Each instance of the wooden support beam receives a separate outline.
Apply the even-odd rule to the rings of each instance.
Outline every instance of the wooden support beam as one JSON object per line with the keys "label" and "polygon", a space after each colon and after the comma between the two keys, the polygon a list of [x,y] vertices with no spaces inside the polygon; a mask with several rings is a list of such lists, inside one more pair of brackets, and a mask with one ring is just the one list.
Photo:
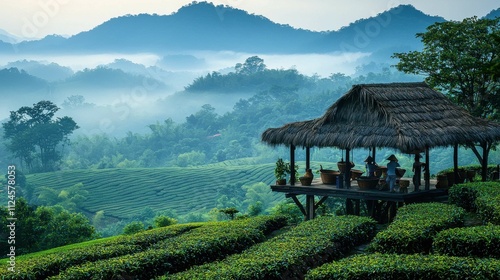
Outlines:
{"label": "wooden support beam", "polygon": [[286,194],[285,198],[286,197],[288,198],[292,198],[292,199],[299,208],[299,209],[302,213],[305,216],[303,217],[307,217],[307,214],[305,209],[301,203],[297,198],[296,195],[292,194]]}
{"label": "wooden support beam", "polygon": [[344,151],[346,151],[345,170],[344,175],[344,179],[345,181],[344,186],[346,189],[350,189],[350,175],[351,171],[350,161],[351,163],[350,156],[350,149],[348,148]]}
{"label": "wooden support beam", "polygon": [[306,195],[306,215],[305,220],[311,220],[315,218],[315,208],[314,199],[314,195]]}
{"label": "wooden support beam", "polygon": [[346,214],[349,215],[353,215],[354,213],[354,209],[353,209],[354,207],[352,199],[348,198],[346,200]]}
{"label": "wooden support beam", "polygon": [[355,201],[354,199],[355,203],[354,214],[358,216],[360,215],[360,199],[356,199]]}
{"label": "wooden support beam", "polygon": [[306,148],[306,172],[309,168],[310,170],[310,147],[306,147],[305,150]]}
{"label": "wooden support beam", "polygon": [[328,197],[329,196],[324,196],[315,204],[314,208],[317,209],[320,205],[324,203]]}
{"label": "wooden support beam", "polygon": [[453,157],[454,175],[454,180],[453,184],[457,183],[459,181],[458,164],[458,144],[455,144],[454,147],[453,153]]}
{"label": "wooden support beam", "polygon": [[429,160],[429,148],[430,147],[426,146],[425,151],[425,166],[426,172],[424,173],[425,189],[426,190],[430,190],[430,172],[429,165],[430,167]]}
{"label": "wooden support beam", "polygon": [[295,185],[296,180],[295,175],[295,146],[291,144],[290,149],[290,185]]}

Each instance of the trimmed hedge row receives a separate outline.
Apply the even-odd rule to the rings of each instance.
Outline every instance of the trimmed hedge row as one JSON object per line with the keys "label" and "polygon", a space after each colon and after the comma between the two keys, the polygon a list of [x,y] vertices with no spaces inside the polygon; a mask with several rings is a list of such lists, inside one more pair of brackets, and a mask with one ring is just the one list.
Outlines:
{"label": "trimmed hedge row", "polygon": [[486,223],[488,222],[500,225],[500,182],[473,182],[475,183],[458,184],[449,189],[449,202],[458,206],[462,207],[468,211],[477,213],[482,220]]}
{"label": "trimmed hedge row", "polygon": [[311,268],[341,257],[356,245],[367,242],[374,236],[376,223],[371,218],[352,216],[341,216],[337,217],[323,216],[310,221],[304,222],[292,229],[267,241],[254,246],[240,254],[230,256],[224,260],[195,267],[183,272],[162,277],[157,279],[221,279],[237,279],[241,280],[248,279],[303,279],[304,274]]}
{"label": "trimmed hedge row", "polygon": [[470,227],[449,229],[438,233],[434,239],[433,246],[433,250],[435,253],[454,256],[489,257],[500,258],[500,226],[493,225],[489,225]]}
{"label": "trimmed hedge row", "polygon": [[362,280],[369,279],[373,280],[386,279],[424,279],[428,280],[447,279],[499,279],[500,271],[500,260],[496,259],[485,259],[475,258],[455,257],[436,255],[408,255],[386,254],[370,254],[366,255],[358,255],[331,263],[326,264],[310,271],[306,276],[307,280],[347,279],[352,280]]}
{"label": "trimmed hedge row", "polygon": [[177,272],[188,268],[193,265],[222,258],[230,254],[237,253],[265,239],[263,232],[267,232],[286,226],[286,217],[279,217],[263,216],[254,218],[227,222],[209,223],[182,235],[158,242],[144,251],[119,257],[95,261],[71,267],[50,279],[148,279],[170,272]]}
{"label": "trimmed hedge row", "polygon": [[461,208],[457,206],[440,203],[419,203],[417,204],[410,204],[400,208],[393,222],[388,226],[386,230],[382,231],[377,234],[367,249],[372,252],[405,254],[422,253],[427,253],[431,250],[433,237],[440,231],[449,228],[461,226],[464,222],[465,211]]}
{"label": "trimmed hedge row", "polygon": [[16,262],[16,274],[5,271],[0,272],[0,279],[42,279],[52,275],[56,275],[61,271],[69,267],[81,264],[86,262],[100,260],[129,254],[140,251],[147,247],[159,241],[174,237],[193,229],[202,226],[199,224],[180,224],[167,227],[155,229],[129,236],[122,236],[109,240],[72,249],[66,251],[50,253],[44,255],[36,254],[31,258],[26,258]]}

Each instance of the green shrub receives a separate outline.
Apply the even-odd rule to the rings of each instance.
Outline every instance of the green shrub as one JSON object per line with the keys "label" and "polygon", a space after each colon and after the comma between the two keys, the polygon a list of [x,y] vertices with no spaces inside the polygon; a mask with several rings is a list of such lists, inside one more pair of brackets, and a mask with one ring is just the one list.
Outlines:
{"label": "green shrub", "polygon": [[488,223],[488,222],[500,225],[500,182],[475,182],[471,183],[461,184],[453,186],[449,191],[449,202],[464,208],[468,211],[477,213],[484,223]]}
{"label": "green shrub", "polygon": [[126,225],[123,230],[123,233],[127,235],[138,233],[145,230],[145,226],[143,222],[139,221],[133,221]]}
{"label": "green shrub", "polygon": [[489,224],[491,225],[449,229],[439,232],[434,239],[433,246],[433,251],[439,254],[458,256],[491,257],[500,258],[500,226],[496,226]]}
{"label": "green shrub", "polygon": [[16,264],[17,274],[1,271],[0,274],[0,279],[42,279],[54,275],[70,267],[84,263],[116,257],[134,253],[140,251],[157,242],[163,240],[179,235],[199,226],[192,224],[172,226],[139,233],[134,235],[121,236],[100,242],[97,239],[88,245],[82,243],[81,247],[76,247],[72,244],[66,251],[63,247],[46,254],[42,252],[24,256],[22,259],[16,260]]}
{"label": "green shrub", "polygon": [[166,216],[158,216],[154,218],[154,223],[157,228],[169,226],[177,223],[177,220],[173,218]]}
{"label": "green shrub", "polygon": [[386,279],[424,279],[428,280],[441,279],[498,279],[500,274],[500,260],[496,259],[484,259],[474,258],[454,257],[435,255],[408,255],[386,254],[368,254],[366,255],[359,255],[324,265],[308,272],[305,279],[310,280],[342,279],[357,280],[362,280],[369,279],[373,280]]}
{"label": "green shrub", "polygon": [[373,252],[388,253],[401,253],[405,254],[420,253],[427,253],[431,250],[433,237],[438,232],[445,229],[459,226],[463,224],[465,212],[462,208],[452,205],[440,203],[419,203],[417,204],[411,204],[400,208],[393,222],[389,225],[387,229],[378,233],[370,245],[368,249]]}
{"label": "green shrub", "polygon": [[261,216],[255,218],[225,222],[217,222],[207,223],[202,226],[182,235],[158,242],[144,251],[119,257],[87,263],[69,268],[51,279],[109,279],[126,278],[135,279],[150,279],[161,274],[177,272],[188,268],[193,265],[209,262],[243,250],[265,239],[263,232],[269,232],[286,225],[286,218],[273,216]]}
{"label": "green shrub", "polygon": [[249,249],[240,254],[230,256],[222,261],[210,263],[190,269],[186,271],[162,278],[165,279],[283,279],[300,279],[311,268],[333,259],[337,259],[341,257],[356,245],[370,240],[374,236],[376,222],[366,217],[348,216],[333,217],[329,216],[322,216],[310,221],[304,222],[292,229],[265,242],[253,246]]}

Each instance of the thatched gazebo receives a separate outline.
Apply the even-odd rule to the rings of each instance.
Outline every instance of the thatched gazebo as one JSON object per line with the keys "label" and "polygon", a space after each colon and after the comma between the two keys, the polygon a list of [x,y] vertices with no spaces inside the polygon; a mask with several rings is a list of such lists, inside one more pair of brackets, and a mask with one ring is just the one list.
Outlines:
{"label": "thatched gazebo", "polygon": [[[292,160],[294,148],[298,146],[306,147],[308,163],[309,147],[336,147],[346,150],[346,161],[349,162],[349,150],[357,148],[370,148],[387,147],[394,148],[408,154],[425,152],[426,158],[425,163],[429,163],[428,152],[429,148],[438,147],[455,146],[454,162],[456,171],[458,163],[456,152],[459,145],[478,143],[490,143],[500,139],[500,125],[496,123],[474,117],[465,110],[452,102],[443,94],[434,90],[424,83],[392,83],[388,84],[365,84],[355,85],[344,95],[328,108],[324,115],[316,119],[286,124],[278,128],[270,128],[264,131],[261,140],[271,145],[283,145],[290,146]],[[427,189],[429,180],[427,171],[426,185]]]}

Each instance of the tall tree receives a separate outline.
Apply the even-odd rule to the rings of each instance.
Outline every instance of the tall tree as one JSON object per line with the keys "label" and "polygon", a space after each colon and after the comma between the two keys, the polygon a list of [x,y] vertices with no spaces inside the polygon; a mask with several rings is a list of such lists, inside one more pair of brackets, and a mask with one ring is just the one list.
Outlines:
{"label": "tall tree", "polygon": [[[458,21],[436,23],[428,27],[426,32],[417,34],[425,46],[422,51],[413,51],[406,53],[397,53],[392,56],[401,60],[396,65],[397,69],[408,73],[426,75],[425,81],[431,86],[446,93],[455,103],[463,107],[474,116],[487,119],[500,120],[500,81],[491,74],[492,66],[499,57],[500,42],[494,38],[500,33],[500,18],[492,19],[480,19],[473,17]],[[474,144],[470,146],[483,167],[482,177],[485,181],[489,150],[496,144],[484,142],[478,143],[482,150],[481,154]]]}
{"label": "tall tree", "polygon": [[235,66],[236,73],[249,75],[252,74],[266,70],[266,65],[264,64],[264,60],[257,56],[253,56],[246,59],[244,64],[238,63]]}
{"label": "tall tree", "polygon": [[23,162],[30,171],[34,171],[38,159],[40,166],[39,171],[54,171],[61,157],[57,147],[68,142],[68,136],[78,127],[75,121],[69,117],[55,118],[55,114],[59,109],[56,105],[49,101],[41,101],[30,107],[22,107],[16,111],[11,111],[9,121],[3,124],[4,132],[4,138],[10,140],[7,146],[10,151]]}

